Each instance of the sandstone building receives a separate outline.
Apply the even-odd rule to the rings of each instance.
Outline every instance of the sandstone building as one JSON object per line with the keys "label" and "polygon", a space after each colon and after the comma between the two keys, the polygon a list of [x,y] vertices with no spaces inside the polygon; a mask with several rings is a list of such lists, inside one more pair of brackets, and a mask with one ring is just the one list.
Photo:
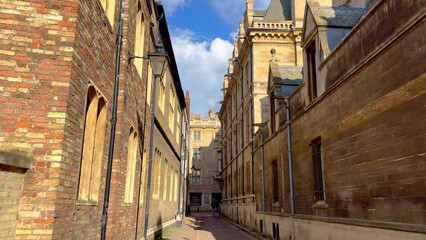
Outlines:
{"label": "sandstone building", "polygon": [[211,205],[212,201],[220,202],[222,197],[220,188],[221,178],[220,172],[222,168],[222,158],[220,132],[220,122],[216,113],[212,110],[210,110],[207,119],[200,114],[191,114],[190,119],[190,135],[191,139],[189,147],[190,155],[190,165],[189,185],[188,189],[189,193],[188,198],[188,202],[191,212],[198,211],[207,211],[211,210]]}
{"label": "sandstone building", "polygon": [[[246,161],[241,161],[239,156],[244,150],[235,142],[228,143],[229,139],[241,139],[237,134],[245,134],[238,126],[247,122],[238,118],[238,105],[232,117],[228,117],[228,107],[233,108],[237,82],[241,77],[238,72],[239,65],[243,60],[244,44],[236,47],[225,83],[226,90],[220,116],[223,125],[222,150],[233,148],[224,159],[225,165],[222,175],[225,180],[223,207],[226,217],[276,239],[422,239],[426,237],[425,178],[425,128],[426,112],[423,104],[426,100],[425,59],[425,24],[426,2],[381,0],[373,1],[326,1],[308,0],[303,12],[303,25],[299,44],[303,50],[303,67],[302,74],[279,56],[288,54],[277,47],[270,47],[269,64],[256,63],[256,55],[249,63],[249,72],[266,72],[261,78],[265,84],[262,90],[263,102],[258,109],[253,107],[252,121],[246,127],[253,130],[253,137],[246,140],[254,147],[243,154]],[[244,41],[250,40],[249,33],[255,29],[255,18],[248,32],[244,33]],[[257,94],[255,90],[251,98],[241,100],[256,103]],[[292,10],[297,9],[297,1],[287,1]],[[257,77],[253,77],[248,83],[256,88]],[[248,4],[246,19],[250,16],[250,4]],[[294,25],[298,27],[298,18],[294,17]],[[252,46],[254,53],[257,45],[253,40]],[[265,117],[256,119],[257,114]]]}
{"label": "sandstone building", "polygon": [[223,154],[222,189],[223,195],[222,210],[225,214],[238,222],[248,226],[257,226],[255,215],[256,207],[255,190],[260,190],[255,187],[254,168],[255,160],[253,156],[255,148],[253,139],[257,124],[265,122],[268,118],[269,113],[268,109],[269,103],[267,88],[268,84],[269,63],[272,49],[276,51],[274,60],[295,70],[301,76],[303,57],[300,45],[302,30],[303,9],[304,5],[303,1],[288,1],[272,0],[267,10],[253,10],[253,0],[247,0],[244,20],[240,24],[239,33],[235,40],[233,55],[229,62],[228,72],[224,80],[224,99],[219,117],[222,125],[222,150]]}
{"label": "sandstone building", "polygon": [[[0,239],[99,239],[106,181],[108,152],[111,133],[115,67],[121,0],[71,1],[34,1],[20,0],[12,1],[0,0],[0,110]],[[140,239],[174,221],[174,217],[179,208],[184,173],[182,169],[185,158],[187,122],[185,104],[165,18],[159,18],[164,12],[162,5],[149,1],[125,1],[123,8],[124,29],[122,39],[122,49],[119,61],[121,66],[119,79],[118,110],[110,196],[109,201],[107,239]],[[150,60],[139,58],[128,60],[129,55],[145,56],[154,50],[160,39],[169,57],[165,75],[155,83],[159,92],[157,102],[161,102],[155,113],[155,131],[151,133],[151,99],[154,80]],[[155,155],[153,166],[155,179],[148,179],[150,142],[153,136],[155,150],[162,156]],[[147,198],[148,189],[167,188],[167,191],[156,192]],[[148,225],[143,221],[149,212]],[[168,175],[159,175],[159,168]],[[168,119],[173,119],[173,126],[168,123]]]}

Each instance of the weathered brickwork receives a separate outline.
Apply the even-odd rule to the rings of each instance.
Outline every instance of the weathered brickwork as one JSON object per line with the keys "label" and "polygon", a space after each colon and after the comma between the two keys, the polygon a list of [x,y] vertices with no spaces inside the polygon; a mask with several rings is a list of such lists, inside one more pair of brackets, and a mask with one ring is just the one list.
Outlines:
{"label": "weathered brickwork", "polygon": [[[7,177],[6,186],[23,181],[22,194],[18,188],[6,193],[10,196],[20,197],[20,204],[15,207],[18,214],[3,217],[9,222],[1,225],[0,232],[12,236],[16,239],[98,239],[100,234],[100,223],[102,211],[109,142],[115,60],[116,38],[118,24],[119,0],[115,5],[115,20],[111,26],[99,1],[47,1],[0,0],[0,110],[0,150],[13,153],[18,152],[31,156],[33,163],[27,173],[19,175],[1,171],[1,177]],[[142,77],[137,73],[134,63],[127,61],[128,52],[134,53],[137,3],[133,1],[125,1],[124,34],[121,65],[119,107],[114,156],[111,195],[109,208],[108,237],[116,239],[132,239],[136,232],[136,214],[144,218],[144,204],[139,205],[140,170],[144,161],[142,157],[149,144],[149,122],[144,118],[150,114],[150,110],[145,108],[148,72],[147,61],[144,62]],[[98,203],[94,205],[77,201],[85,120],[87,91],[90,84],[106,99],[108,112],[102,159],[101,180]],[[140,144],[138,149],[133,200],[133,204],[124,204],[124,186],[126,182],[128,137],[131,127],[137,130]],[[140,5],[145,19],[146,52],[153,49],[149,23],[155,18],[153,1],[141,1]],[[138,236],[143,236],[144,221],[138,221]],[[17,204],[16,199],[10,198],[11,203]],[[147,3],[152,7],[150,12]]]}

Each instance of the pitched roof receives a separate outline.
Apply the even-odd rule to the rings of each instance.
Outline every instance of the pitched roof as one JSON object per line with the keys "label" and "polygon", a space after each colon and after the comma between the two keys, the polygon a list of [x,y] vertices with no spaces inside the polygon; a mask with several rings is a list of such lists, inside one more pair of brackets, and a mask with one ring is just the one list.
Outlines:
{"label": "pitched roof", "polygon": [[279,66],[278,69],[280,75],[281,81],[287,81],[302,80],[302,67],[294,66]]}
{"label": "pitched roof", "polygon": [[264,19],[268,21],[276,21],[291,20],[292,18],[292,14],[291,10],[292,10],[291,4],[291,0],[271,0],[265,16]]}
{"label": "pitched roof", "polygon": [[253,15],[255,17],[264,17],[266,14],[267,10],[254,10]]}
{"label": "pitched roof", "polygon": [[320,11],[312,11],[313,14],[316,21],[319,26],[340,27],[346,27],[351,28],[355,26],[358,22],[362,16],[365,10],[364,8],[356,8],[341,6],[339,7],[320,7]]}

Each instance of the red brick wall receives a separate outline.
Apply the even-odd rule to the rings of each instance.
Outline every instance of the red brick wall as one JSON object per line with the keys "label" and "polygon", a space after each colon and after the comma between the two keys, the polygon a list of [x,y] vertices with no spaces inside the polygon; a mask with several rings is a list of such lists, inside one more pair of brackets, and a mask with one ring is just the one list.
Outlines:
{"label": "red brick wall", "polygon": [[[96,86],[108,102],[108,120],[111,119],[112,99],[114,77],[116,32],[118,25],[118,15],[119,1],[116,2],[116,21],[112,28],[104,13],[99,1],[65,1],[49,0],[36,2],[32,1],[11,1],[0,0],[0,110],[0,149],[13,152],[20,151],[30,155],[35,160],[30,170],[26,173],[17,223],[16,239],[25,239],[31,236],[40,239],[98,239],[100,234],[100,223],[102,211],[109,138],[111,123],[107,122],[100,193],[98,206],[85,206],[76,204],[80,171],[82,142],[84,128],[86,95],[89,82]],[[133,2],[129,2],[130,6],[126,5],[124,42],[121,65],[120,96],[110,204],[110,215],[108,229],[109,237],[116,239],[132,239],[136,229],[131,227],[135,222],[140,179],[139,170],[135,175],[134,205],[130,206],[123,206],[126,166],[128,133],[131,126],[140,129],[139,136],[143,137],[145,111],[146,71],[142,79],[137,75],[134,65],[127,63],[127,51],[133,52],[135,24],[134,19],[136,9]],[[143,10],[149,23],[149,13],[144,1]],[[142,153],[139,153],[136,169],[140,169]],[[139,221],[139,232],[143,233],[143,221]],[[145,216],[142,208],[139,216]],[[153,45],[149,40],[146,45]]]}
{"label": "red brick wall", "polygon": [[0,70],[1,79],[0,86],[1,93],[0,104],[2,111],[0,115],[0,143],[1,149],[12,152],[19,151],[31,155],[34,160],[33,166],[26,175],[25,184],[21,197],[21,203],[19,209],[16,239],[26,238],[30,235],[37,236],[41,239],[48,239],[52,232],[52,224],[55,220],[55,199],[60,195],[59,186],[64,179],[61,169],[64,165],[63,140],[65,136],[64,125],[66,116],[65,112],[71,72],[71,63],[74,49],[75,31],[78,6],[77,2],[51,1],[38,2],[16,0],[18,1],[1,1],[0,28],[1,39],[0,46],[1,51]]}

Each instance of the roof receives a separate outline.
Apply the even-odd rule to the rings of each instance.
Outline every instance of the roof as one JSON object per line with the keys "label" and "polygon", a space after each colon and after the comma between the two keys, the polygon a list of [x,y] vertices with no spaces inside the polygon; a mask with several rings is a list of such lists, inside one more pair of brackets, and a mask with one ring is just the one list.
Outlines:
{"label": "roof", "polygon": [[298,80],[302,80],[302,67],[292,66],[279,66],[278,69],[281,79],[281,82],[287,81]]}
{"label": "roof", "polygon": [[178,100],[182,109],[186,108],[185,96],[184,95],[181,83],[174,53],[169,32],[168,26],[165,15],[164,8],[162,4],[158,2],[156,2],[156,9],[158,13],[158,17],[159,16],[163,15],[159,23],[159,27],[162,40],[164,46],[169,58],[170,69],[173,76],[173,79],[176,90]]}
{"label": "roof", "polygon": [[291,0],[271,0],[271,1],[267,10],[264,20],[271,21],[275,21],[292,20],[292,11]]}
{"label": "roof", "polygon": [[256,17],[264,17],[266,14],[267,10],[254,10],[253,12],[253,16]]}
{"label": "roof", "polygon": [[280,66],[276,63],[271,63],[270,66],[271,73],[270,80],[268,88],[268,92],[273,90],[271,89],[278,85],[280,90],[279,90],[283,96],[291,96],[296,90],[302,81],[302,67],[294,66]]}
{"label": "roof", "polygon": [[343,6],[337,7],[329,7],[311,8],[313,14],[318,26],[341,27],[353,28],[358,22],[362,16],[365,10],[364,8],[355,8]]}

